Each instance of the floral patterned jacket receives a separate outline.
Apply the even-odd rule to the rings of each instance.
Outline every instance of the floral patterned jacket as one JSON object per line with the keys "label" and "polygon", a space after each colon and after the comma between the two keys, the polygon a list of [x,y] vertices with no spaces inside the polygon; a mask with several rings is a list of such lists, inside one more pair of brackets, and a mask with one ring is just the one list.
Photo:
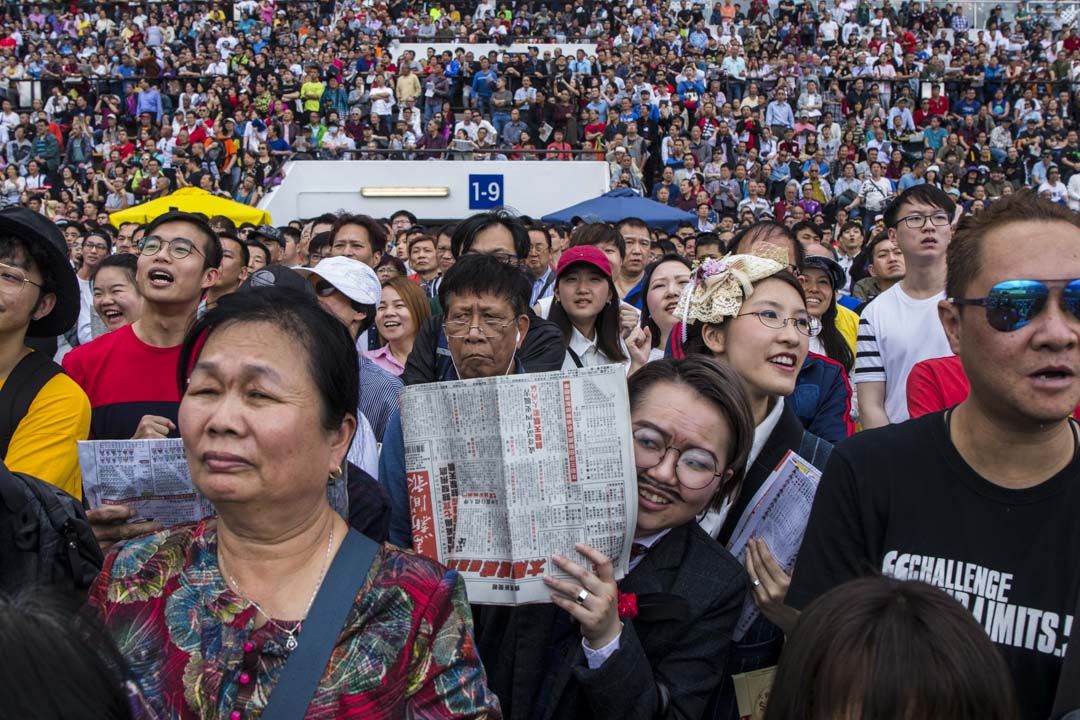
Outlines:
{"label": "floral patterned jacket", "polygon": [[[102,616],[107,628],[129,665],[128,672],[138,691],[141,717],[237,720],[260,717],[287,658],[286,634],[269,622],[256,629],[257,613],[254,606],[228,588],[217,565],[216,521],[208,520],[127,542],[112,551],[91,591],[90,603]],[[488,690],[485,673],[474,647],[472,619],[462,578],[434,562],[384,545],[377,555],[346,622],[306,716],[310,720],[329,718],[470,718],[500,720],[498,699]]]}

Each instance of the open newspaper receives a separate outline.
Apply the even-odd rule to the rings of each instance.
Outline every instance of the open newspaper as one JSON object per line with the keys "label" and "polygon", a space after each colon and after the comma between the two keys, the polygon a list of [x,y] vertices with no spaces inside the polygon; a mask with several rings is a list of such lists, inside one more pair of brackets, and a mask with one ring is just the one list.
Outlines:
{"label": "open newspaper", "polygon": [[[764,540],[778,565],[788,573],[792,572],[803,537],[821,474],[819,470],[793,451],[789,451],[750,501],[734,530],[729,548],[731,553],[744,565],[747,543],[752,537]],[[741,641],[759,613],[752,595],[748,594],[733,635],[734,641]]]}
{"label": "open newspaper", "polygon": [[123,504],[131,506],[136,513],[134,521],[155,520],[165,527],[200,520],[213,515],[214,510],[210,502],[196,492],[192,484],[182,439],[146,439],[142,440],[107,440],[78,442],[78,449],[84,494],[90,507]]}
{"label": "open newspaper", "polygon": [[611,365],[560,372],[509,376],[407,387],[401,397],[406,466],[414,548],[463,574],[471,602],[512,605],[550,601],[550,591],[542,581],[547,574],[567,578],[551,561],[556,553],[588,566],[587,560],[575,551],[574,543],[587,543],[613,559],[617,579],[625,576],[636,521],[637,495],[625,370],[620,365]]}
{"label": "open newspaper", "polygon": [[[78,450],[84,495],[90,508],[123,504],[133,507],[135,515],[131,522],[154,520],[166,528],[182,523],[198,521],[216,514],[212,504],[193,487],[182,439],[141,439],[124,440],[79,441]],[[346,481],[342,479],[328,483],[328,498],[332,507],[348,520],[348,502]]]}

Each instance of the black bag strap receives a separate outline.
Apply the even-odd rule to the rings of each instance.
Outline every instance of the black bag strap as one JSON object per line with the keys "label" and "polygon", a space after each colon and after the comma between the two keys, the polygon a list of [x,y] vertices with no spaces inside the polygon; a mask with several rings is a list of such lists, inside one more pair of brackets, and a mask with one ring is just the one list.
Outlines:
{"label": "black bag strap", "polygon": [[0,390],[0,458],[6,457],[10,442],[19,424],[28,411],[34,399],[47,382],[56,375],[62,372],[62,368],[46,356],[38,352],[30,352],[13,368]]}
{"label": "black bag strap", "polygon": [[577,368],[583,368],[583,364],[580,357],[573,349],[568,346],[567,351]]}
{"label": "black bag strap", "polygon": [[300,720],[304,718],[342,630],[345,621],[358,593],[363,586],[374,558],[380,546],[362,534],[350,529],[332,563],[305,620],[299,644],[288,658],[262,715],[263,720]]}

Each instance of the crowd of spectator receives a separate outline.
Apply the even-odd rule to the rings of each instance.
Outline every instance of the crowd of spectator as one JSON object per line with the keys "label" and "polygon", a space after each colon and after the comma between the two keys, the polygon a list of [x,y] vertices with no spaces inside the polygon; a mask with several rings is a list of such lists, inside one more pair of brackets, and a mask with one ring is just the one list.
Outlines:
{"label": "crowd of spectator", "polygon": [[[80,540],[92,547],[88,575],[65,586],[105,627],[109,638],[47,647],[68,621],[44,605],[0,596],[1,688],[23,715],[57,702],[95,712],[118,703],[116,717],[257,716],[284,696],[293,651],[315,641],[320,599],[334,590],[352,602],[324,673],[298,707],[327,718],[350,712],[470,718],[677,717],[729,720],[746,715],[740,682],[779,663],[764,718],[880,717],[1040,720],[1080,709],[1077,617],[1080,484],[1080,146],[1077,135],[1080,38],[1064,7],[993,9],[977,29],[960,5],[875,5],[855,0],[699,5],[493,3],[192,2],[7,4],[2,30],[0,236],[0,442],[5,442],[0,487],[16,471],[79,508],[85,489],[76,440],[182,440],[195,488],[214,505],[214,517],[178,526],[109,502],[72,515],[59,553],[27,540],[28,511],[0,496],[0,563],[77,558]],[[616,580],[611,557],[582,544],[579,559],[550,558],[574,582],[548,575],[551,602],[509,608],[470,603],[461,574],[412,553],[414,512],[405,461],[410,424],[445,420],[402,416],[404,387],[617,364],[627,374],[638,507],[626,575]],[[550,225],[501,207],[434,228],[405,207],[384,219],[346,210],[264,226],[172,210],[143,223],[111,221],[110,214],[191,186],[250,205],[275,189],[288,159],[332,161],[380,159],[608,162],[613,184],[694,214],[663,228],[636,217],[578,217]],[[790,482],[774,499],[794,552],[783,562],[756,530],[739,546],[770,488]],[[383,543],[361,589],[337,586],[355,530]],[[801,485],[774,472],[794,453],[822,475]],[[413,54],[406,42],[447,42],[454,49]],[[111,697],[64,699],[80,682]],[[526,52],[473,50],[484,41]],[[31,587],[0,571],[0,586]]]}
{"label": "crowd of spectator", "polygon": [[[887,4],[834,0],[702,4],[633,2],[614,6],[577,0],[564,6],[536,3],[278,2],[9,4],[0,28],[4,98],[0,114],[3,172],[0,203],[28,205],[52,217],[100,224],[107,214],[191,186],[253,205],[278,184],[287,159],[599,160],[609,162],[612,183],[697,214],[699,230],[713,229],[725,214],[838,226],[856,216],[867,225],[895,193],[921,181],[936,184],[973,212],[1016,188],[1031,186],[1054,201],[1080,207],[1080,145],[1076,131],[1080,38],[1061,5],[992,9],[977,29],[960,5]],[[399,48],[407,43],[451,43],[454,50],[419,52]],[[474,46],[483,41],[507,47],[485,53]],[[566,52],[555,42],[582,44]]]}

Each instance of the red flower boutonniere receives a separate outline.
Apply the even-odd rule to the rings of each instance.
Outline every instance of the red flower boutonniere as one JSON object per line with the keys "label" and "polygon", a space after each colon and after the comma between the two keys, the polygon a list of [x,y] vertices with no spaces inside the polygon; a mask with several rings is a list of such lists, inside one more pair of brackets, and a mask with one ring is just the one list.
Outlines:
{"label": "red flower boutonniere", "polygon": [[637,595],[633,593],[625,593],[619,592],[617,598],[617,606],[619,618],[625,620],[632,620],[638,616],[638,612]]}

